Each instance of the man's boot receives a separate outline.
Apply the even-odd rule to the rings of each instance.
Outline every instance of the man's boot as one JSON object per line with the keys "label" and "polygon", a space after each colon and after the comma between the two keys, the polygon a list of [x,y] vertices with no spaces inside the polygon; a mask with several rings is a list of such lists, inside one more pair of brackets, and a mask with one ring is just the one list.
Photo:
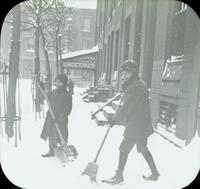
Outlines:
{"label": "man's boot", "polygon": [[52,138],[54,137],[49,137],[49,142],[48,140],[49,144],[49,152],[45,154],[42,154],[42,157],[54,157],[55,156],[54,149],[56,145],[56,143],[54,139]]}
{"label": "man's boot", "polygon": [[112,185],[123,184],[124,180],[122,173],[121,173],[117,170],[114,176],[111,178],[107,180],[102,180],[103,183],[107,183]]}
{"label": "man's boot", "polygon": [[144,158],[147,162],[151,170],[151,174],[152,175],[148,176],[143,175],[143,177],[145,180],[149,180],[154,181],[158,180],[158,179],[160,175],[156,167],[155,163],[151,154],[148,150],[147,152],[143,153],[142,154]]}
{"label": "man's boot", "polygon": [[49,151],[48,153],[40,155],[43,157],[54,157],[55,156],[54,152]]}
{"label": "man's boot", "polygon": [[111,178],[107,180],[102,180],[102,182],[114,185],[119,184],[123,184],[124,180],[123,175],[124,169],[128,158],[128,154],[126,154],[122,152],[120,152],[119,161],[118,168],[114,176]]}

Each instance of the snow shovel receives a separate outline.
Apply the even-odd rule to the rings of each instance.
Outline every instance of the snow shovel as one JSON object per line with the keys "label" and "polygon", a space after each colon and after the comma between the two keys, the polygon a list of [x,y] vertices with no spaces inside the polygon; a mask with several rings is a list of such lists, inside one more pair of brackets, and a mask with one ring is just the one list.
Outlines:
{"label": "snow shovel", "polygon": [[[90,178],[91,182],[95,182],[97,183],[96,179],[98,168],[97,162],[96,164],[99,155],[104,144],[109,132],[111,128],[111,126],[107,124],[108,128],[101,144],[96,155],[95,159],[91,162],[89,162],[87,166],[83,172],[82,175],[88,175]],[[122,97],[118,106],[116,112],[118,111],[123,101],[124,97]]]}
{"label": "snow shovel", "polygon": [[[59,128],[58,124],[55,121],[55,126],[57,130],[61,143],[61,145],[60,146],[56,146],[54,149],[55,154],[58,159],[60,159],[62,164],[68,163],[69,161],[68,157],[70,156],[70,151],[67,145],[67,144],[64,139]],[[45,99],[49,108],[50,113],[53,119],[54,120],[55,120],[55,116],[52,110],[49,100],[47,96],[39,84],[38,83],[38,87]]]}
{"label": "snow shovel", "polygon": [[95,159],[91,162],[89,162],[87,166],[81,175],[88,175],[90,178],[91,182],[95,182],[97,183],[96,179],[98,168],[97,162],[96,164],[99,155],[104,144],[109,132],[111,127],[109,126],[111,125],[109,125],[105,135],[101,144],[96,155]]}

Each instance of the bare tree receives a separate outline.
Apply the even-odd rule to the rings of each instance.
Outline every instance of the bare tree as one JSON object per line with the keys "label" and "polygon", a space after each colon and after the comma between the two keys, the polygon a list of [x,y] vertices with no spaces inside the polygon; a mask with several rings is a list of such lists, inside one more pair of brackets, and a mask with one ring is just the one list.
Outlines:
{"label": "bare tree", "polygon": [[64,37],[68,35],[66,35],[66,31],[68,32],[69,17],[71,17],[72,12],[72,8],[70,7],[66,7],[66,6],[63,1],[55,0],[54,5],[48,15],[47,20],[50,20],[46,22],[47,29],[46,28],[45,32],[47,31],[47,35],[50,36],[51,40],[51,43],[48,44],[55,48],[56,56],[56,62],[57,74],[60,73],[62,73],[64,70],[61,56],[64,48],[64,42],[65,44]]}
{"label": "bare tree", "polygon": [[[40,35],[42,35],[43,46],[45,55],[47,72],[47,81],[50,82],[51,78],[49,77],[51,76],[50,69],[48,54],[47,49],[46,51],[45,39],[43,33],[43,29],[42,24],[44,23],[43,20],[46,15],[51,9],[54,3],[54,0],[30,0],[23,3],[23,7],[24,9],[23,13],[25,16],[25,20],[23,20],[23,30],[25,31],[34,29],[35,35],[35,55],[34,74],[36,79],[36,83],[39,83],[40,79],[40,50],[39,52],[40,46]],[[35,108],[36,112],[40,112],[41,111],[40,102],[40,93],[37,87],[38,86],[35,87],[36,91]],[[48,83],[49,90],[51,90],[50,83]]]}
{"label": "bare tree", "polygon": [[8,93],[7,104],[6,123],[6,132],[9,137],[11,137],[14,135],[14,131],[13,129],[14,123],[16,116],[16,83],[18,75],[19,60],[20,50],[20,6],[19,4],[13,8],[13,20],[12,35],[11,48],[9,60],[9,76]]}
{"label": "bare tree", "polygon": [[40,30],[42,41],[43,48],[46,62],[46,76],[47,80],[46,81],[47,87],[47,91],[50,92],[51,92],[51,72],[49,58],[47,47],[45,36],[42,28],[40,28]]}

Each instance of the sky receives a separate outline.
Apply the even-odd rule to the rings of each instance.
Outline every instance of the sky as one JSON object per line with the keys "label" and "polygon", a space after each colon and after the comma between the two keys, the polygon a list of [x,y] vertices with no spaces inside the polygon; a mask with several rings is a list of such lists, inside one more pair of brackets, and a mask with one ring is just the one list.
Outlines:
{"label": "sky", "polygon": [[96,9],[97,0],[64,0],[67,6],[70,6],[78,8],[83,8]]}

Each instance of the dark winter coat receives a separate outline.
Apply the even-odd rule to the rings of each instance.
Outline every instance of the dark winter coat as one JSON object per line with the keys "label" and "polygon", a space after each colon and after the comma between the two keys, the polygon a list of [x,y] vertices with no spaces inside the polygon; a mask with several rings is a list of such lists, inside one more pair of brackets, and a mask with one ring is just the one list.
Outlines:
{"label": "dark winter coat", "polygon": [[75,94],[74,93],[73,89],[74,91],[74,84],[72,80],[69,80],[68,85],[68,90],[71,95]]}
{"label": "dark winter coat", "polygon": [[153,130],[150,112],[149,98],[148,91],[146,84],[138,78],[137,79],[133,78],[130,78],[124,85],[124,94],[122,98],[122,106],[119,108],[114,117],[115,122],[119,123],[120,124],[125,125],[124,137],[130,138],[131,139],[135,139],[146,138],[152,134]]}
{"label": "dark winter coat", "polygon": [[[66,91],[65,87],[60,87],[60,88],[53,90],[49,97],[50,104],[55,116],[63,137],[67,143],[68,137],[68,116],[70,113],[72,109],[72,96]],[[58,137],[58,134],[52,118],[49,110],[47,113],[47,115],[44,124],[43,129],[41,134],[41,138],[45,140],[47,140],[48,137]]]}

